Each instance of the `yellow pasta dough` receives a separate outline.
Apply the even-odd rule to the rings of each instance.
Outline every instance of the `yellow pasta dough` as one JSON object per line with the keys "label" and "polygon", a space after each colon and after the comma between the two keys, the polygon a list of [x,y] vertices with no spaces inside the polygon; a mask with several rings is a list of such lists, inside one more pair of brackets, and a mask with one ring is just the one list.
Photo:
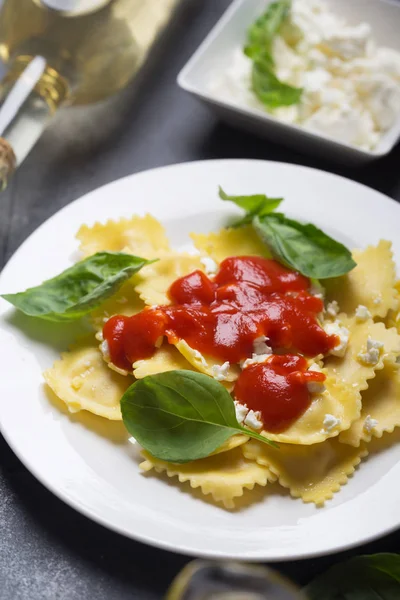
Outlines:
{"label": "yellow pasta dough", "polygon": [[76,412],[82,410],[86,410],[102,417],[112,420],[121,420],[120,399],[133,380],[129,377],[124,377],[108,368],[103,360],[94,339],[90,336],[82,340],[72,347],[70,351],[63,353],[60,360],[56,361],[53,367],[44,372],[44,378],[51,389],[67,406],[70,412]]}
{"label": "yellow pasta dough", "polygon": [[[370,319],[365,322],[359,323],[353,318],[349,318],[344,315],[340,315],[339,320],[344,326],[348,328],[350,335],[348,347],[344,357],[342,358],[330,356],[325,359],[325,368],[328,373],[352,388],[359,391],[365,390],[368,386],[368,381],[375,377],[375,372],[381,370],[385,363],[395,363],[397,357],[400,353],[400,337],[395,329],[386,329],[383,323],[375,323]],[[376,364],[369,364],[360,360],[359,355],[366,352],[368,338],[383,343],[383,349]]]}
{"label": "yellow pasta dough", "polygon": [[131,316],[138,313],[145,308],[145,304],[140,298],[135,289],[135,277],[125,282],[118,292],[104,302],[90,314],[90,320],[96,331],[102,330],[105,321],[112,316],[118,314],[118,315]]}
{"label": "yellow pasta dough", "polygon": [[[320,356],[314,358],[326,375],[325,390],[311,395],[310,407],[282,433],[263,431],[263,435],[279,444],[279,449],[257,441],[244,434],[234,435],[207,458],[182,464],[173,464],[157,459],[144,450],[141,469],[145,472],[165,473],[170,479],[174,477],[231,510],[246,491],[278,481],[295,498],[321,505],[344,485],[362,459],[368,454],[367,443],[400,426],[400,373],[397,361],[400,354],[400,323],[399,314],[400,282],[395,282],[395,269],[390,242],[382,240],[378,245],[353,252],[357,267],[343,277],[325,281],[327,301],[336,300],[342,312],[337,318],[349,331],[349,342],[344,357]],[[250,226],[206,234],[192,233],[191,237],[200,256],[172,251],[162,225],[149,214],[81,227],[77,235],[84,257],[99,251],[127,252],[157,261],[145,267],[122,286],[116,294],[91,313],[90,318],[95,330],[100,333],[106,320],[116,314],[132,316],[147,307],[171,304],[167,291],[176,279],[199,269],[205,272],[200,257],[208,256],[218,263],[231,256],[272,256]],[[121,421],[120,400],[126,390],[135,380],[172,370],[195,370],[215,378],[230,391],[241,372],[239,366],[220,362],[193,349],[183,339],[169,345],[165,338],[151,358],[136,361],[132,366],[132,373],[124,375],[112,364],[107,364],[107,344],[102,356],[94,335],[80,341],[44,374],[47,384],[72,412],[85,410],[110,420]],[[365,360],[368,340],[383,344],[376,360]],[[372,317],[365,320],[355,317],[358,305],[366,307]]]}
{"label": "yellow pasta dough", "polygon": [[400,426],[400,373],[397,366],[387,365],[384,369],[378,372],[375,379],[370,382],[368,389],[363,392],[362,397],[362,410],[360,416],[351,426],[348,430],[342,432],[339,437],[339,441],[343,443],[358,447],[361,442],[368,442],[374,437],[381,438],[384,432],[393,432],[394,428]]}
{"label": "yellow pasta dough", "polygon": [[[185,340],[179,340],[175,345],[178,350],[193,367],[199,371],[212,377],[217,377],[218,369],[222,367],[221,362],[212,357],[208,356],[204,356],[199,352],[189,346]],[[231,382],[235,381],[238,377],[240,373],[240,369],[237,365],[231,364],[224,375],[224,381]]]}
{"label": "yellow pasta dough", "polygon": [[139,360],[133,363],[133,374],[137,379],[141,379],[149,375],[175,370],[192,370],[192,366],[174,346],[165,343],[159,348],[151,358]]}
{"label": "yellow pasta dough", "polygon": [[324,281],[327,293],[327,300],[337,300],[341,311],[351,316],[359,305],[365,306],[373,317],[385,317],[389,310],[397,308],[398,303],[395,285],[395,266],[391,249],[391,243],[382,239],[377,246],[369,246],[364,250],[354,250],[352,254],[357,265],[354,269],[344,276]]}
{"label": "yellow pasta dough", "polygon": [[[332,377],[327,377],[325,384],[326,389],[323,393],[313,394],[310,406],[300,417],[281,433],[272,433],[266,430],[262,432],[268,438],[279,443],[299,445],[305,445],[318,444],[329,438],[337,436],[340,432],[348,428],[353,421],[359,416],[361,408],[361,397],[358,391],[337,381]],[[326,415],[331,415],[339,421],[336,427],[331,428],[323,426]]]}
{"label": "yellow pasta dough", "polygon": [[187,254],[171,254],[143,268],[136,276],[136,290],[143,301],[148,305],[166,305],[171,303],[167,293],[170,286],[176,279],[199,269],[204,270],[199,257]]}
{"label": "yellow pasta dough", "polygon": [[233,256],[259,256],[270,257],[271,255],[267,248],[255,234],[252,226],[246,226],[236,229],[223,229],[218,232],[207,234],[202,234],[192,233],[191,236],[195,246],[200,252],[208,255],[218,263],[223,261],[225,258]]}
{"label": "yellow pasta dough", "polygon": [[395,283],[395,289],[397,293],[397,299],[398,305],[395,310],[389,310],[388,314],[384,320],[385,323],[388,328],[395,327],[400,334],[400,310],[399,312],[400,304],[400,280]]}
{"label": "yellow pasta dough", "polygon": [[296,498],[300,498],[305,502],[313,502],[318,505],[322,505],[327,500],[344,485],[359,463],[368,454],[367,447],[355,448],[341,444],[336,440],[328,440],[322,443],[309,446],[295,446],[282,444],[276,449],[251,439],[242,447],[244,455],[250,460],[255,460],[261,465],[270,469],[282,486],[290,490],[291,495]]}
{"label": "yellow pasta dough", "polygon": [[199,460],[183,464],[173,464],[155,458],[145,451],[141,452],[145,460],[140,466],[143,471],[147,472],[153,469],[158,473],[165,473],[170,477],[177,477],[181,483],[188,482],[193,489],[199,488],[204,495],[210,494],[215,501],[223,503],[226,508],[231,509],[235,507],[235,499],[241,497],[246,489],[252,490],[256,485],[265,486],[270,481],[277,480],[268,467],[259,464],[253,460],[246,460],[240,446],[227,452],[221,453]]}
{"label": "yellow pasta dough", "polygon": [[210,455],[210,456],[218,454],[232,450],[244,444],[249,440],[248,436],[240,434],[236,434],[231,437],[221,446]]}
{"label": "yellow pasta dough", "polygon": [[170,245],[165,233],[164,227],[155,218],[148,214],[142,217],[135,216],[130,219],[123,218],[117,221],[109,220],[105,224],[95,223],[91,228],[86,225],[82,225],[78,232],[76,237],[80,242],[80,250],[85,257],[100,251],[126,252],[149,259],[156,258],[170,251]]}

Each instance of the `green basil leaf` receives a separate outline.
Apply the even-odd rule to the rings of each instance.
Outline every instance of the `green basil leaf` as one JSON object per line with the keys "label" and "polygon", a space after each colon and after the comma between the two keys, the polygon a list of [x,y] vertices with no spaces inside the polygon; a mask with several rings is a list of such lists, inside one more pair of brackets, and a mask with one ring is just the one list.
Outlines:
{"label": "green basil leaf", "polygon": [[263,242],[267,244],[276,258],[288,266],[311,278],[322,279],[340,276],[352,270],[356,265],[349,250],[342,244],[333,239],[312,224],[302,224],[286,217],[280,213],[274,213],[260,218],[256,216],[253,221],[253,226]]}
{"label": "green basil leaf", "polygon": [[131,385],[121,399],[121,410],[124,423],[128,431],[141,445],[146,450],[155,457],[169,462],[182,463],[207,457],[233,435],[242,433],[266,443],[273,444],[268,439],[239,425],[236,419],[234,404],[231,396],[221,383],[202,373],[182,370],[176,370],[145,377]]}
{"label": "green basil leaf", "polygon": [[252,77],[252,89],[261,102],[271,109],[281,106],[290,106],[299,102],[302,92],[301,88],[294,87],[280,81],[274,73],[274,62],[272,50],[273,40],[278,33],[288,17],[291,7],[291,0],[280,0],[269,5],[265,13],[261,15],[249,29],[247,36],[247,43],[244,49],[244,53],[253,60]]}
{"label": "green basil leaf", "polygon": [[219,186],[219,197],[225,201],[230,201],[246,211],[246,215],[242,218],[236,221],[231,227],[237,227],[251,223],[255,215],[264,216],[272,212],[280,205],[284,198],[269,198],[264,194],[260,194],[245,196],[234,196],[226,194]]}
{"label": "green basil leaf", "polygon": [[302,88],[294,87],[280,81],[273,72],[270,63],[263,59],[257,57],[254,62],[252,72],[252,88],[257,97],[268,107],[273,109],[282,106],[290,106],[299,102],[302,94]]}
{"label": "green basil leaf", "polygon": [[53,321],[70,321],[80,318],[101,304],[105,299],[114,294],[125,281],[137,272],[144,266],[152,262],[142,258],[124,253],[104,252],[99,252],[77,263],[57,276],[44,282],[39,286],[31,288],[19,293],[2,295],[3,298],[27,315]]}
{"label": "green basil leaf", "polygon": [[273,66],[272,51],[272,42],[274,37],[279,31],[290,11],[291,5],[291,0],[280,0],[270,4],[265,12],[252,24],[248,30],[247,37],[248,41],[244,51],[246,55],[252,58],[263,55],[265,59],[268,55],[271,66]]}
{"label": "green basil leaf", "polygon": [[398,600],[400,596],[400,556],[396,554],[383,553],[374,555],[355,557],[343,563],[336,565],[307,585],[304,590],[310,600]]}

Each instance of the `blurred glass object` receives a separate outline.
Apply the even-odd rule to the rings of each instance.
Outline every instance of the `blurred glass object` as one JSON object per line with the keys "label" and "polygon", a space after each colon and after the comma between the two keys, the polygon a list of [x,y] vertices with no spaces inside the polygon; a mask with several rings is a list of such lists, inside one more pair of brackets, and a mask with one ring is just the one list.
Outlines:
{"label": "blurred glass object", "polygon": [[254,565],[231,562],[215,561],[204,561],[198,560],[190,563],[178,574],[167,593],[165,600],[307,600],[303,593],[290,582],[274,571],[265,567]]}
{"label": "blurred glass object", "polygon": [[179,0],[4,0],[0,13],[0,57],[9,69],[0,86],[0,177],[4,187],[13,171],[24,159],[59,106],[71,104],[88,104],[100,101],[122,89],[134,75],[146,57],[155,39],[169,20]]}

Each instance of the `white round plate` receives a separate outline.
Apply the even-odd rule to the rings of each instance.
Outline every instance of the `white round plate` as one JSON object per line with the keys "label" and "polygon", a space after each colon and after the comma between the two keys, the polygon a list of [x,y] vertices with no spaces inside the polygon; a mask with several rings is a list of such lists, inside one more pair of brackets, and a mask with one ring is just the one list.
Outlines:
{"label": "white round plate", "polygon": [[[110,423],[86,413],[71,415],[49,397],[43,384],[42,373],[77,334],[78,326],[56,326],[16,314],[4,300],[0,302],[0,427],[8,443],[27,468],[46,486],[69,505],[96,521],[127,536],[166,549],[193,555],[270,561],[296,559],[337,551],[387,533],[400,525],[400,504],[398,500],[400,445],[392,447],[364,462],[349,483],[323,508],[318,509],[284,494],[259,494],[254,504],[236,512],[225,511],[173,482],[140,474],[135,447],[128,443],[122,424]],[[150,212],[165,225],[173,245],[180,249],[190,247],[189,231],[205,232],[222,227],[237,208],[217,198],[218,184],[231,194],[265,193],[284,197],[283,210],[292,217],[313,222],[350,247],[363,247],[384,238],[392,240],[396,260],[400,264],[399,205],[373,190],[339,177],[307,168],[272,162],[241,160],[222,160],[182,164],[149,171],[122,179],[93,192],[66,207],[43,224],[18,250],[5,268],[0,279],[0,293],[19,291],[39,283],[68,267],[77,256],[77,242],[74,237],[81,224]]]}

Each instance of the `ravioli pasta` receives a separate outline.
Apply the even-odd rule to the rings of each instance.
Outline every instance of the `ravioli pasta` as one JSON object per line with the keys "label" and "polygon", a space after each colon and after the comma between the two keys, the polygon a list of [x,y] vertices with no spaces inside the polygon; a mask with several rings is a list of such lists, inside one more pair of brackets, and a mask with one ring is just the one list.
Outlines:
{"label": "ravioli pasta", "polygon": [[272,473],[269,468],[254,461],[245,459],[241,446],[232,450],[203,459],[180,465],[170,463],[154,458],[146,452],[142,453],[145,460],[140,466],[143,471],[148,472],[153,469],[158,473],[165,473],[170,478],[177,477],[180,483],[188,483],[193,490],[199,488],[204,495],[211,495],[216,502],[221,503],[228,509],[234,508],[236,499],[242,496],[246,490],[253,490],[255,486],[266,486],[269,481],[275,481],[276,477]]}
{"label": "ravioli pasta", "polygon": [[327,281],[326,286],[328,300],[336,300],[343,311],[351,317],[359,305],[365,306],[369,311],[372,317],[379,317],[384,318],[390,310],[398,308],[397,291],[395,287],[396,273],[390,241],[381,240],[377,246],[369,246],[364,250],[353,250],[353,256],[358,266],[344,276]]}
{"label": "ravioli pasta", "polygon": [[[265,430],[260,433],[280,445],[276,449],[243,435],[234,435],[209,457],[183,464],[172,464],[155,458],[143,450],[142,472],[152,474],[163,474],[185,485],[187,490],[200,492],[219,505],[229,509],[234,509],[239,498],[250,504],[254,488],[261,491],[271,482],[286,488],[294,498],[321,505],[332,497],[348,481],[367,454],[371,441],[400,427],[400,321],[399,314],[400,282],[396,282],[396,274],[390,242],[382,240],[377,245],[353,252],[357,267],[345,276],[323,282],[326,289],[326,303],[337,301],[337,310],[320,315],[322,324],[333,319],[348,330],[349,340],[343,356],[319,355],[313,359],[326,376],[325,388],[311,394],[311,402],[307,409],[283,431],[276,433]],[[98,339],[93,334],[81,340],[61,357],[44,375],[47,384],[72,412],[85,410],[110,420],[121,420],[120,398],[132,382],[150,375],[179,369],[200,371],[214,378],[223,371],[222,383],[230,392],[242,369],[238,364],[222,364],[211,357],[202,355],[183,340],[177,340],[174,345],[165,338],[152,357],[134,362],[130,373],[124,376],[104,360],[98,343],[105,320],[116,314],[132,316],[147,306],[170,304],[169,287],[178,278],[197,270],[205,271],[206,258],[220,264],[225,258],[233,256],[272,256],[250,226],[205,234],[195,232],[191,236],[198,254],[180,253],[171,248],[162,225],[150,215],[80,227],[77,235],[84,257],[102,250],[127,252],[158,261],[145,267],[123,285],[117,293],[92,312],[90,319]],[[368,347],[373,341],[375,351],[369,356]]]}
{"label": "ravioli pasta", "polygon": [[254,234],[250,225],[240,228],[223,229],[217,233],[203,234],[192,233],[191,236],[195,246],[201,253],[209,256],[218,263],[231,256],[261,256],[270,257],[271,255],[264,244]]}
{"label": "ravioli pasta", "polygon": [[[383,369],[385,363],[394,364],[398,355],[400,354],[400,337],[395,329],[386,329],[383,323],[375,323],[370,319],[363,323],[357,323],[356,318],[351,318],[341,315],[340,322],[347,327],[350,333],[349,344],[345,356],[341,358],[330,356],[325,360],[325,367],[327,372],[336,378],[336,380],[341,381],[348,387],[360,391],[367,389],[369,380],[374,378],[377,371]],[[367,343],[369,338],[379,342],[383,345],[383,352],[380,353],[379,360],[374,364],[369,364],[360,360],[358,356],[366,351]]]}
{"label": "ravioli pasta", "polygon": [[[318,444],[331,437],[335,437],[342,431],[350,427],[351,423],[359,417],[361,409],[361,396],[355,388],[343,384],[329,376],[325,382],[325,391],[314,395],[309,408],[293,423],[282,433],[275,434],[269,431],[263,431],[264,436],[275,442],[309,446],[307,445]],[[335,428],[329,429],[324,427],[324,420],[327,413],[337,419],[339,423]]]}
{"label": "ravioli pasta", "polygon": [[279,449],[272,448],[251,439],[243,448],[244,455],[249,460],[255,460],[259,465],[267,467],[277,477],[280,484],[289,490],[291,495],[295,498],[300,498],[305,502],[313,502],[318,505],[322,505],[327,500],[332,498],[334,493],[339,491],[341,486],[347,483],[348,479],[354,472],[357,466],[368,453],[366,446],[355,448],[341,444],[336,440],[328,440],[323,443],[309,446],[280,445]]}
{"label": "ravioli pasta", "polygon": [[171,284],[179,277],[186,275],[195,270],[203,269],[201,262],[199,257],[186,254],[171,254],[144,268],[137,275],[136,290],[143,302],[147,305],[166,305],[170,303],[168,295],[168,290]]}
{"label": "ravioli pasta", "polygon": [[357,447],[363,442],[367,442],[371,441],[372,437],[382,437],[383,433],[387,432],[391,433],[395,428],[400,426],[400,373],[397,366],[387,365],[384,369],[380,371],[370,383],[368,389],[363,392],[362,397],[362,410],[359,418],[355,420],[349,428],[341,433],[339,437],[340,442]]}
{"label": "ravioli pasta", "polygon": [[142,217],[135,216],[130,219],[121,219],[118,221],[109,220],[106,224],[95,223],[91,228],[86,225],[82,225],[78,232],[76,237],[80,242],[80,250],[85,257],[100,251],[126,252],[149,259],[156,258],[170,251],[170,246],[163,227],[155,218],[148,214]]}
{"label": "ravioli pasta", "polygon": [[125,377],[108,368],[103,360],[94,337],[90,336],[82,340],[61,356],[60,360],[56,361],[52,367],[44,373],[45,380],[57,397],[65,403],[69,411],[73,413],[83,410],[88,411],[111,420],[121,420],[120,399],[132,381],[129,377]]}
{"label": "ravioli pasta", "polygon": [[109,318],[117,314],[127,316],[131,316],[141,311],[145,306],[144,302],[139,296],[135,288],[136,281],[134,277],[123,284],[123,285],[116,294],[104,302],[90,314],[90,320],[96,331],[101,331],[104,325],[104,322]]}

